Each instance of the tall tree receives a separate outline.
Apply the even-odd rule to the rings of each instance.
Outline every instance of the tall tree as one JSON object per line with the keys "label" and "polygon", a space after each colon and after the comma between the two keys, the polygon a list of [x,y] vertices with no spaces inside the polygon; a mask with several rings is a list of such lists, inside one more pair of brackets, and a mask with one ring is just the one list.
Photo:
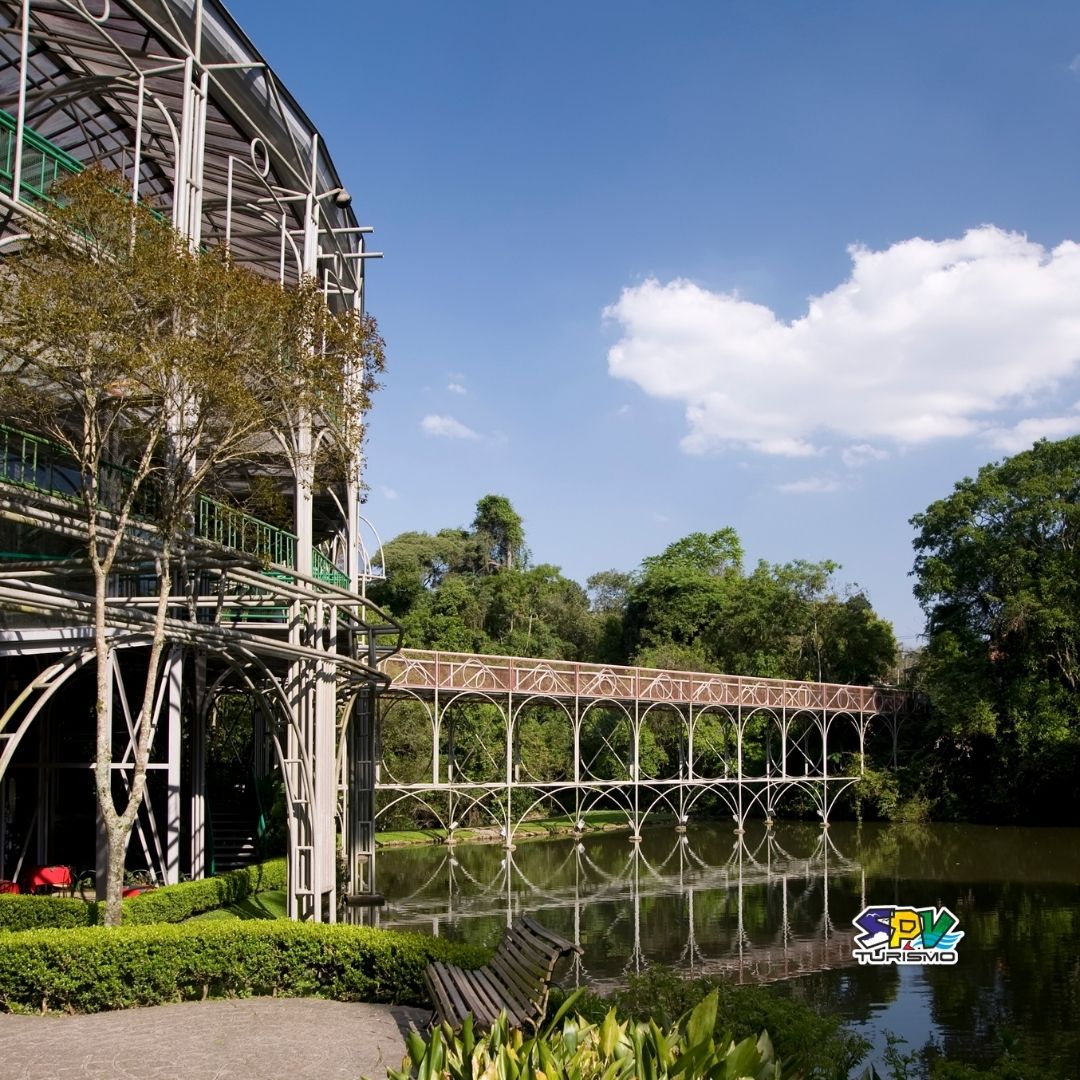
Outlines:
{"label": "tall tree", "polygon": [[511,568],[525,564],[524,529],[522,520],[506,496],[488,494],[478,501],[472,527],[475,536],[479,540],[482,560],[481,569],[485,571]]}
{"label": "tall tree", "polygon": [[1075,785],[1066,779],[1080,758],[1080,436],[1056,442],[1041,441],[1028,451],[983,467],[975,478],[962,479],[951,493],[911,519],[916,528],[915,593],[926,613],[928,641],[921,668],[944,737],[957,749],[957,760],[979,760],[982,764],[965,795],[970,805],[1001,815],[1023,789],[1026,803],[1033,789],[1046,794],[1046,809],[1066,803],[1076,813]]}

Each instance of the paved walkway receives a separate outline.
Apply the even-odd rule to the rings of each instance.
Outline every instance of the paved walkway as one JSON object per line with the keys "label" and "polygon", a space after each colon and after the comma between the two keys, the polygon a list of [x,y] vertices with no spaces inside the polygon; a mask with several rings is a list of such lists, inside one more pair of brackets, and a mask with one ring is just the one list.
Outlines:
{"label": "paved walkway", "polygon": [[405,1052],[403,1034],[412,1022],[421,1029],[430,1015],[426,1011],[397,1007],[306,999],[255,998],[195,1002],[78,1016],[28,1016],[0,1015],[0,1074],[7,1080],[360,1080],[385,1080],[387,1066],[399,1068]]}

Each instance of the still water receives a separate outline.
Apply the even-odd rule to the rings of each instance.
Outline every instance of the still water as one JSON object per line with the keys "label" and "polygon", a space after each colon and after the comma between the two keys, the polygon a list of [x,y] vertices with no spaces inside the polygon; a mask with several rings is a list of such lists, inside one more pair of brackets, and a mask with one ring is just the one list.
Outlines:
{"label": "still water", "polygon": [[[692,826],[685,835],[661,828],[649,830],[638,845],[619,832],[524,843],[513,852],[485,845],[389,849],[379,853],[379,889],[388,899],[378,925],[426,932],[494,947],[506,923],[523,910],[580,945],[585,952],[562,981],[605,989],[652,963],[670,964],[690,974],[723,974],[736,982],[787,982],[793,994],[838,1013],[874,1043],[878,1063],[888,1030],[906,1039],[911,1050],[933,1039],[952,1057],[981,1063],[1017,1034],[1041,1061],[1063,1077],[1080,1073],[1080,830],[835,824],[825,833],[813,825],[780,822],[770,831],[752,822],[742,838],[723,826]],[[852,960],[853,918],[868,904],[950,907],[964,933],[955,967],[867,967]]]}

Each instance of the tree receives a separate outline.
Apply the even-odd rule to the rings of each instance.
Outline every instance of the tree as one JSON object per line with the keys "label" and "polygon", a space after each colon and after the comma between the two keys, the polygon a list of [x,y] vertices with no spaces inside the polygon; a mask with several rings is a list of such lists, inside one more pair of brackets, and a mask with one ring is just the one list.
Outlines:
{"label": "tree", "polygon": [[[27,239],[3,264],[0,347],[7,358],[0,373],[0,394],[5,416],[58,442],[75,462],[87,565],[93,584],[94,649],[97,664],[95,788],[109,847],[105,922],[118,924],[126,850],[144,792],[173,587],[191,550],[193,499],[219,480],[229,465],[264,454],[265,433],[279,416],[284,388],[316,408],[328,409],[333,398],[341,418],[364,407],[382,351],[372,324],[360,318],[331,316],[309,282],[291,291],[235,265],[224,251],[192,249],[154,209],[125,199],[119,179],[94,169],[57,184],[46,216],[29,223]],[[152,561],[155,590],[146,681],[140,698],[129,792],[118,804],[113,791],[108,581],[115,572]]]}
{"label": "tree", "polygon": [[829,561],[816,563],[800,560],[778,566],[761,561],[748,573],[743,570],[743,550],[737,534],[730,527],[710,534],[694,533],[669,545],[661,555],[647,557],[627,592],[625,624],[626,651],[637,663],[768,677],[833,681],[873,682],[888,672],[895,659],[896,645],[890,625],[876,616],[866,597],[855,589],[843,597],[836,594],[831,581],[839,566]]}
{"label": "tree", "polygon": [[525,562],[524,531],[522,520],[505,496],[490,494],[481,498],[477,504],[475,518],[472,526],[474,534],[481,543],[481,571],[509,569]]}
{"label": "tree", "polygon": [[922,678],[933,699],[936,721],[959,757],[983,763],[964,798],[997,815],[1007,812],[1022,789],[1025,803],[1036,790],[1051,800],[1043,808],[1065,805],[1076,811],[1075,787],[1068,774],[1080,755],[1080,515],[1080,436],[1056,442],[1038,441],[1031,450],[983,467],[975,478],[962,479],[950,494],[911,519],[916,528],[915,593],[927,615],[927,645],[921,665]]}

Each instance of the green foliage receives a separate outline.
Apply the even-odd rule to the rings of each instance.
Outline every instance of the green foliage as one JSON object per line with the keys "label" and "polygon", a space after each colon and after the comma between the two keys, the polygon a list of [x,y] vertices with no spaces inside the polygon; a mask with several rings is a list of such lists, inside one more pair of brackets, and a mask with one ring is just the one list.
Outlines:
{"label": "green foliage", "polygon": [[778,986],[735,986],[719,978],[686,979],[674,970],[654,966],[641,975],[629,975],[626,986],[606,1000],[589,994],[578,1001],[577,1008],[592,1021],[597,1022],[613,1004],[619,1014],[643,1022],[654,1020],[662,1029],[712,994],[718,1001],[714,1033],[728,1032],[733,1039],[746,1039],[765,1029],[773,1036],[785,1062],[786,1067],[809,1079],[844,1080],[869,1051],[868,1042],[843,1028],[838,1020],[819,1014],[816,1008],[796,1000]]}
{"label": "green foliage", "polygon": [[916,528],[915,592],[928,616],[928,640],[917,675],[933,700],[937,760],[947,759],[950,768],[933,773],[937,797],[954,813],[978,819],[1013,817],[1019,807],[1036,808],[1048,820],[1075,819],[1080,806],[1073,780],[1080,757],[1080,436],[1056,442],[1041,441],[1028,451],[982,468],[976,477],[960,481],[951,493],[911,519]]}
{"label": "green foliage", "polygon": [[31,931],[6,936],[0,951],[0,1006],[7,1011],[59,1010],[89,1012],[213,997],[264,995],[327,997],[337,1000],[426,1005],[422,971],[434,959],[474,967],[485,959],[483,951],[431,937],[343,925],[302,924],[285,921],[238,921]]}
{"label": "green foliage", "polygon": [[[184,882],[147,891],[123,901],[123,924],[174,923],[242,900],[258,892],[280,890],[286,887],[286,863],[284,859],[277,859],[201,880]],[[1,894],[0,899],[0,931],[20,931],[46,927],[63,928],[92,926],[102,922],[102,905],[73,898],[46,896]]]}
{"label": "green foliage", "polygon": [[85,927],[99,922],[99,905],[76,898],[59,897],[40,895],[18,895],[0,894],[0,933],[15,932],[40,928],[62,928]]}
{"label": "green foliage", "polygon": [[780,1070],[767,1032],[735,1043],[728,1035],[716,1037],[717,997],[714,993],[703,998],[694,1009],[665,1031],[655,1021],[619,1021],[613,1008],[597,1023],[567,1015],[574,999],[570,998],[543,1032],[528,1039],[520,1030],[511,1030],[504,1013],[486,1036],[476,1037],[469,1019],[459,1034],[445,1024],[426,1041],[412,1032],[407,1041],[411,1071],[387,1070],[391,1079],[446,1077],[450,1080],[470,1080],[478,1076],[498,1076],[502,1080],[624,1080],[641,1077],[656,1080],[676,1077],[761,1080],[779,1080]]}
{"label": "green foliage", "polygon": [[281,858],[200,880],[191,881],[147,891],[124,902],[123,924],[176,923],[198,914],[240,901],[251,895],[262,891],[281,890],[286,887],[286,861]]}
{"label": "green foliage", "polygon": [[505,496],[489,495],[479,500],[471,530],[443,529],[434,535],[412,532],[402,534],[385,544],[383,558],[388,580],[372,586],[371,598],[397,617],[404,628],[406,644],[414,647],[467,652],[524,655],[583,660],[591,658],[599,629],[584,589],[550,565],[528,566],[522,521]]}
{"label": "green foliage", "polygon": [[695,533],[670,545],[662,554],[643,559],[642,570],[626,594],[625,648],[638,663],[769,677],[860,683],[876,682],[892,672],[897,650],[891,626],[876,615],[864,594],[856,590],[839,595],[829,585],[838,565],[831,562],[811,563],[802,560],[778,566],[760,562],[748,573],[744,573],[742,550],[734,530],[724,529],[710,535]]}

